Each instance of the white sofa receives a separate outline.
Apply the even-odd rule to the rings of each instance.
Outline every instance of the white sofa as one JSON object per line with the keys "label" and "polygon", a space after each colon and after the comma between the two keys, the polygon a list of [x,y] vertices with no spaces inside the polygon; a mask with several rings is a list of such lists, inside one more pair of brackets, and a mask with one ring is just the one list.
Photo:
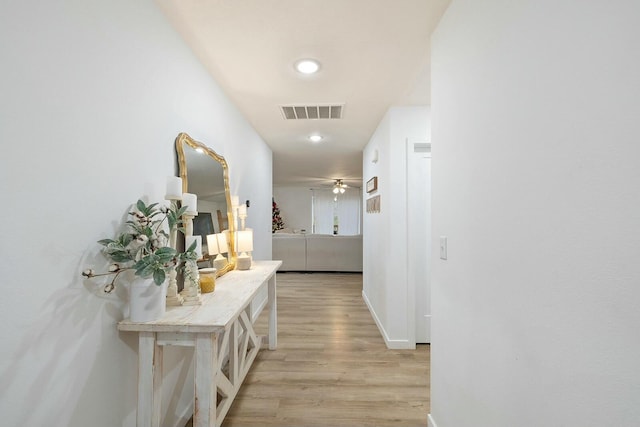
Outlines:
{"label": "white sofa", "polygon": [[335,235],[274,233],[273,238],[273,260],[283,260],[279,271],[324,271],[347,272],[362,272],[362,235],[345,236]]}

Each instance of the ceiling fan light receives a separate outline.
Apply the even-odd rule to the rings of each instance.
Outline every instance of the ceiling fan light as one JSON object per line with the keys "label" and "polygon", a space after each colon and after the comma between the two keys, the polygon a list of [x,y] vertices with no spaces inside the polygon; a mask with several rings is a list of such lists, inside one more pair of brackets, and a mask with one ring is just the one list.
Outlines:
{"label": "ceiling fan light", "polygon": [[341,187],[339,190],[341,194],[345,192],[345,188]]}
{"label": "ceiling fan light", "polygon": [[314,74],[319,70],[320,66],[319,62],[313,59],[303,59],[298,61],[297,61],[295,65],[295,69],[299,72],[303,74]]}
{"label": "ceiling fan light", "polygon": [[333,189],[333,193],[335,194],[339,194],[337,193],[341,190],[337,187],[334,187]]}

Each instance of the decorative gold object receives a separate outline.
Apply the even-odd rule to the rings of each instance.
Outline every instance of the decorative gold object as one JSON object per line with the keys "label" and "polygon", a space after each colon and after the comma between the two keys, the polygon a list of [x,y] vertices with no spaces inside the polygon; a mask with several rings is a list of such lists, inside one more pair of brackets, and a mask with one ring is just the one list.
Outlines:
{"label": "decorative gold object", "polygon": [[215,290],[215,286],[216,268],[204,268],[199,270],[200,288],[202,293],[210,293]]}
{"label": "decorative gold object", "polygon": [[[185,133],[180,133],[176,139],[176,150],[180,176],[182,180],[183,192],[193,193],[197,195],[199,206],[204,202],[217,203],[218,205],[227,204],[220,211],[226,212],[226,219],[224,213],[220,216],[211,214],[212,218],[216,218],[217,225],[215,233],[225,231],[219,227],[228,227],[229,232],[228,263],[223,267],[217,270],[216,276],[220,276],[235,268],[237,256],[234,244],[235,238],[235,226],[229,186],[229,174],[227,162],[224,157],[202,143],[195,140]],[[199,208],[200,212],[206,210]]]}

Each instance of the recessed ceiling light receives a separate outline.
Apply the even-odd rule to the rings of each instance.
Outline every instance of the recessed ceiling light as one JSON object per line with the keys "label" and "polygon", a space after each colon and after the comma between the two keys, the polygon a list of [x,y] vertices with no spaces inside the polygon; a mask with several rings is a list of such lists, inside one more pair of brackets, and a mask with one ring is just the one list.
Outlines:
{"label": "recessed ceiling light", "polygon": [[309,136],[309,140],[310,140],[315,143],[321,142],[320,141],[324,138],[320,135],[314,134]]}
{"label": "recessed ceiling light", "polygon": [[305,74],[312,74],[318,71],[320,67],[319,62],[313,59],[303,59],[298,61],[295,65],[295,69],[299,72]]}

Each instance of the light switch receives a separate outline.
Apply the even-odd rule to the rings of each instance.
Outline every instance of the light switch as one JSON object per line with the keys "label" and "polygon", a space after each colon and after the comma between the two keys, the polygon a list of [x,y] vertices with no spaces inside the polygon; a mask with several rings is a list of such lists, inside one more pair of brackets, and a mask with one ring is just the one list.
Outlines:
{"label": "light switch", "polygon": [[440,259],[445,260],[447,260],[447,237],[445,236],[440,236]]}

